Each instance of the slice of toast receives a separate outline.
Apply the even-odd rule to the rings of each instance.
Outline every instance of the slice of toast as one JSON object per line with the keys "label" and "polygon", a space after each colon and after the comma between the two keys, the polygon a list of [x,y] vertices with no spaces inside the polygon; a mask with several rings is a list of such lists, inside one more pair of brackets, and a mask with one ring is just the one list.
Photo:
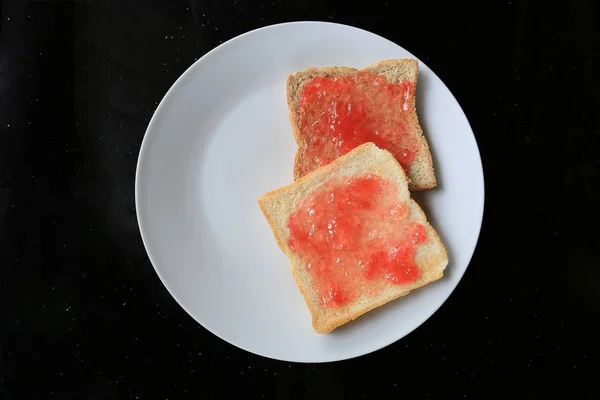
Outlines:
{"label": "slice of toast", "polygon": [[[311,68],[293,73],[287,78],[287,98],[290,119],[298,147],[294,165],[294,179],[296,180],[322,166],[306,155],[304,151],[309,144],[306,138],[309,128],[302,129],[301,118],[303,111],[300,103],[303,87],[317,77],[322,77],[332,79],[357,74],[359,70],[345,67],[325,67],[323,68]],[[414,90],[408,101],[408,110],[403,110],[401,106],[388,112],[407,113],[406,119],[410,122],[412,132],[415,136],[417,150],[413,161],[406,168],[406,172],[409,178],[409,190],[414,191],[434,188],[437,184],[431,155],[427,141],[420,126],[415,106],[415,96]],[[418,62],[414,59],[393,59],[379,62],[360,70],[369,72],[381,77],[386,83],[398,85],[408,80],[416,89],[418,74]],[[381,147],[387,148],[376,142]]]}
{"label": "slice of toast", "polygon": [[[306,175],[290,185],[269,192],[261,196],[258,201],[260,207],[273,232],[278,245],[290,260],[292,273],[312,316],[313,329],[318,333],[327,333],[373,309],[399,297],[406,295],[412,290],[441,278],[448,261],[448,256],[444,245],[419,206],[410,196],[407,177],[397,160],[390,152],[379,148],[374,143],[364,143],[326,166]],[[356,296],[351,301],[336,307],[328,307],[316,287],[318,275],[311,275],[315,270],[309,271],[310,266],[298,251],[293,250],[290,245],[296,248],[303,244],[292,241],[292,215],[297,215],[298,210],[302,211],[315,194],[322,193],[331,182],[347,182],[365,176],[378,176],[398,190],[393,192],[394,201],[405,204],[405,223],[421,225],[427,240],[415,246],[413,256],[414,265],[418,270],[418,277],[412,281],[398,284],[384,278],[373,280],[359,280],[360,285],[354,285]],[[345,222],[343,213],[338,219],[336,227]],[[354,221],[355,226],[361,226],[366,221]],[[350,271],[351,266],[345,265],[345,271]],[[334,265],[325,267],[340,268]],[[347,213],[347,218],[354,217]],[[370,201],[366,196],[363,200]]]}

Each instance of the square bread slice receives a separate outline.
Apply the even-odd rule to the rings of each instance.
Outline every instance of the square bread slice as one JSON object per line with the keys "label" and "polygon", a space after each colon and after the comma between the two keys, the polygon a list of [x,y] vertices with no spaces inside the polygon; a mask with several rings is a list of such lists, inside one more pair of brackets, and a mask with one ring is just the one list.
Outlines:
{"label": "square bread slice", "polygon": [[[361,70],[345,67],[309,68],[289,75],[287,81],[287,99],[290,119],[298,149],[295,159],[293,176],[296,180],[322,166],[325,160],[319,160],[320,164],[306,154],[305,149],[310,145],[307,136],[311,134],[310,130],[314,130],[314,123],[303,129],[301,121],[304,110],[301,106],[302,89],[316,77],[321,77],[336,80],[337,78],[351,75],[356,77],[359,72],[366,71],[381,77],[387,83],[397,85],[407,81],[412,85],[412,91],[405,108],[398,106],[385,112],[394,114],[407,113],[405,118],[410,125],[411,132],[414,136],[415,145],[417,150],[412,161],[406,171],[409,178],[409,190],[414,191],[430,189],[437,185],[431,154],[425,137],[419,122],[415,106],[415,96],[418,74],[418,62],[414,59],[392,59],[378,62]],[[381,147],[391,151],[391,149],[374,140],[368,140],[376,143]],[[395,146],[400,144],[398,139],[390,139]],[[327,116],[332,113],[323,109],[323,115]],[[348,107],[352,106],[349,102]]]}
{"label": "square bread slice", "polygon": [[[278,245],[290,260],[292,273],[312,316],[313,329],[318,333],[326,333],[390,301],[407,294],[412,290],[441,278],[448,263],[448,255],[444,245],[419,206],[410,196],[407,177],[399,163],[391,153],[369,142],[359,146],[326,166],[304,176],[292,184],[266,193],[258,199],[259,205],[273,232]],[[358,283],[350,287],[354,296],[349,302],[327,303],[332,297],[326,299],[316,286],[320,277],[307,261],[306,253],[297,250],[305,246],[321,246],[321,256],[327,256],[328,251],[340,251],[352,248],[346,245],[331,242],[329,236],[321,242],[312,240],[312,244],[297,242],[299,237],[292,232],[292,228],[306,226],[292,221],[292,215],[302,215],[306,209],[310,219],[319,204],[310,205],[313,209],[307,209],[306,205],[318,198],[314,194],[324,193],[332,187],[344,191],[344,184],[360,177],[379,177],[395,190],[391,192],[392,202],[384,204],[403,204],[404,210],[401,217],[405,223],[421,227],[425,240],[417,243],[413,249],[412,260],[418,271],[413,271],[412,281],[405,282],[390,280],[388,275],[379,275],[375,280],[363,279],[358,265],[323,265],[330,273],[339,276],[340,268],[356,277]],[[370,214],[361,221],[355,215],[342,212],[334,222],[340,233],[343,225],[350,232],[374,221]],[[382,213],[380,227],[391,225],[393,213]],[[327,235],[327,229],[315,230],[314,220],[310,235]],[[379,208],[379,204],[366,193],[360,201],[372,202]],[[349,191],[353,199],[358,199],[362,194]],[[359,208],[351,209],[361,211],[362,203],[357,203]],[[350,236],[352,240],[366,236]],[[338,238],[345,239],[341,233]],[[334,250],[327,245],[336,246]],[[340,207],[346,207],[342,202]]]}

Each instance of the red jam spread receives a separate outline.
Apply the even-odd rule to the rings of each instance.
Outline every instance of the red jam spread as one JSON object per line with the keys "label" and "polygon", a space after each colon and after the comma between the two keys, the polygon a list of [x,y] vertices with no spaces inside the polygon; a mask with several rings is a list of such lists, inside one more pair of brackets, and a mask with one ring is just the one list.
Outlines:
{"label": "red jam spread", "polygon": [[297,208],[290,216],[288,223],[290,234],[288,241],[289,248],[305,263],[323,307],[338,307],[347,304],[362,294],[378,295],[388,282],[399,285],[415,281],[419,276],[419,271],[413,260],[416,247],[427,239],[423,225],[407,220],[408,210],[407,204],[398,200],[398,187],[376,175],[365,175],[360,177],[342,179],[325,184],[301,201]]}
{"label": "red jam spread", "polygon": [[300,95],[299,108],[301,136],[304,136],[305,146],[301,148],[303,164],[299,166],[300,177],[327,164],[361,144],[373,141],[378,147],[388,149],[395,157],[407,173],[419,149],[419,144],[416,131],[417,127],[412,115],[415,86],[406,80],[399,84],[388,83],[381,76],[361,70],[355,74],[331,78],[316,77],[304,85]]}

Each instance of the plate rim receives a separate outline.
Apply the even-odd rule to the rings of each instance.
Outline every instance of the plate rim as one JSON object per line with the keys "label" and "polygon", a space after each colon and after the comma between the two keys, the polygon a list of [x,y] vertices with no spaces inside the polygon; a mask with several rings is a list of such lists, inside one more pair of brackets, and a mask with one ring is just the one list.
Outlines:
{"label": "plate rim", "polygon": [[[477,140],[471,125],[461,105],[445,83],[432,69],[406,49],[393,41],[371,31],[351,25],[328,21],[312,20],[304,20],[272,24],[253,29],[233,37],[215,47],[201,56],[188,67],[173,83],[165,93],[156,107],[146,128],[139,150],[135,173],[134,190],[136,217],[141,238],[148,258],[154,270],[162,284],[180,307],[198,324],[222,341],[252,354],[269,359],[297,363],[322,363],[344,361],[364,356],[386,348],[411,334],[435,314],[448,300],[457,288],[470,265],[479,244],[485,210],[485,177],[481,155]],[[141,180],[140,175],[146,162],[148,142],[151,131],[155,130],[154,126],[158,123],[157,119],[169,98],[174,96],[179,88],[196,67],[201,63],[206,62],[211,56],[225,48],[233,42],[256,33],[293,25],[327,25],[359,31],[363,34],[372,35],[402,49],[421,64],[427,67],[429,73],[439,80],[444,88],[458,106],[460,113],[470,130],[469,138],[473,143],[477,152],[477,159],[481,176],[481,196],[482,202],[481,213],[477,217],[478,227],[473,248],[468,256],[468,261],[463,271],[458,271],[460,275],[450,291],[449,295],[429,314],[420,318],[418,322],[402,336],[380,345],[366,346],[354,354],[334,358],[304,359],[294,359],[282,357],[274,357],[254,351],[226,339],[199,321],[182,302],[172,289],[156,266],[156,258],[147,243],[147,235],[148,229],[140,216],[140,201]]]}

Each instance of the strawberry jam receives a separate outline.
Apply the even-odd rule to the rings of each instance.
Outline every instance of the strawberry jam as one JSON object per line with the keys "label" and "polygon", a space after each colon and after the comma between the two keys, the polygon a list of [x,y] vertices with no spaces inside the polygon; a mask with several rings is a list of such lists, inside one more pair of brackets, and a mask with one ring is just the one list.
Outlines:
{"label": "strawberry jam", "polygon": [[304,263],[312,279],[312,283],[324,307],[340,307],[361,295],[376,295],[389,283],[398,285],[413,282],[419,277],[419,271],[413,260],[416,247],[427,239],[423,225],[407,220],[409,211],[407,204],[398,200],[398,187],[376,175],[366,175],[353,178],[349,177],[325,184],[301,201],[296,210],[290,215],[288,226],[290,233],[288,244],[290,248]]}
{"label": "strawberry jam", "polygon": [[387,83],[381,76],[365,71],[361,71],[354,74],[332,78],[316,77],[304,85],[300,95],[299,106],[299,118],[300,132],[304,140],[304,146],[300,149],[302,164],[298,166],[300,177],[327,164],[361,144],[369,142],[391,151],[407,173],[420,147],[417,137],[417,122],[412,113],[415,87],[412,83],[406,80],[398,84]]}

